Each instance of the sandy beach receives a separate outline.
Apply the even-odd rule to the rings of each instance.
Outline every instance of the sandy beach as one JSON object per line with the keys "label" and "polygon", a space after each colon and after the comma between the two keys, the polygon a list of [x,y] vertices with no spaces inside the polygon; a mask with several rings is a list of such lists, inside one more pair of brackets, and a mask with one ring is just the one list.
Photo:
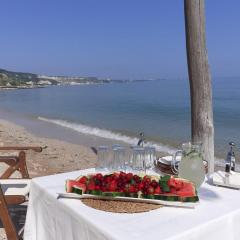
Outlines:
{"label": "sandy beach", "polygon": [[[42,138],[35,135],[29,132],[23,127],[10,122],[5,120],[0,120],[0,146],[24,146],[28,145],[45,147],[41,153],[36,153],[32,151],[27,151],[27,164],[29,172],[31,178],[47,175],[71,171],[85,168],[94,167],[96,163],[96,155],[91,148],[81,145],[74,144],[62,141],[56,139]],[[19,221],[24,222],[24,214],[26,210],[26,206],[25,208],[18,210],[19,216],[14,218],[17,225]],[[4,229],[0,225],[0,240],[5,239]],[[0,170],[2,172],[5,166],[1,165]],[[13,213],[17,210],[14,209],[10,209]]]}

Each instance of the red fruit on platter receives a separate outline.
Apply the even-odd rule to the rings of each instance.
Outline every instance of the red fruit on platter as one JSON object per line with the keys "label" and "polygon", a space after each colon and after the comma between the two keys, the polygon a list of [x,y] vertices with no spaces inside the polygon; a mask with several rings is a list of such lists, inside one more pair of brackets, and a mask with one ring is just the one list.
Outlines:
{"label": "red fruit on platter", "polygon": [[150,194],[154,194],[154,188],[150,186],[148,189],[148,193]]}
{"label": "red fruit on platter", "polygon": [[137,190],[134,185],[131,185],[129,188],[129,192],[132,193],[136,193],[137,191]]}
{"label": "red fruit on platter", "polygon": [[103,179],[103,175],[101,173],[97,173],[99,174],[96,174],[96,179],[101,180]]}
{"label": "red fruit on platter", "polygon": [[144,182],[150,184],[151,180],[148,176],[144,176],[143,181]]}
{"label": "red fruit on platter", "polygon": [[103,181],[106,183],[110,183],[111,181],[111,177],[109,176],[104,176]]}
{"label": "red fruit on platter", "polygon": [[85,176],[81,177],[78,181],[80,183],[85,184],[88,180],[89,179]]}
{"label": "red fruit on platter", "polygon": [[112,176],[114,176],[114,178],[117,178],[115,179],[119,178],[120,174],[121,173],[115,172],[114,172]]}
{"label": "red fruit on platter", "polygon": [[141,178],[137,175],[134,175],[133,178],[136,183],[140,183],[141,182]]}
{"label": "red fruit on platter", "polygon": [[138,186],[139,188],[139,190],[143,190],[143,189],[145,185],[142,181]]}
{"label": "red fruit on platter", "polygon": [[118,188],[123,188],[125,184],[121,181],[118,180],[117,183]]}
{"label": "red fruit on platter", "polygon": [[118,179],[118,175],[113,174],[113,175],[110,176],[111,181],[116,180]]}
{"label": "red fruit on platter", "polygon": [[161,189],[160,186],[157,186],[154,191],[154,194],[160,194],[161,193]]}
{"label": "red fruit on platter", "polygon": [[138,191],[141,189],[139,189],[139,185],[138,184],[134,184],[134,186],[137,192]]}
{"label": "red fruit on platter", "polygon": [[108,187],[109,191],[114,192],[117,188],[117,182],[116,181],[112,181],[109,185],[109,189]]}
{"label": "red fruit on platter", "polygon": [[158,182],[156,180],[152,180],[150,184],[152,187],[156,188],[158,186]]}
{"label": "red fruit on platter", "polygon": [[101,190],[101,188],[98,184],[96,187],[95,185],[95,190]]}
{"label": "red fruit on platter", "polygon": [[127,173],[127,176],[126,177],[129,182],[133,177],[133,174],[131,173]]}
{"label": "red fruit on platter", "polygon": [[87,185],[87,189],[90,190],[95,190],[95,185],[94,181],[92,181]]}
{"label": "red fruit on platter", "polygon": [[126,174],[126,173],[121,171],[119,175],[120,178],[125,178]]}

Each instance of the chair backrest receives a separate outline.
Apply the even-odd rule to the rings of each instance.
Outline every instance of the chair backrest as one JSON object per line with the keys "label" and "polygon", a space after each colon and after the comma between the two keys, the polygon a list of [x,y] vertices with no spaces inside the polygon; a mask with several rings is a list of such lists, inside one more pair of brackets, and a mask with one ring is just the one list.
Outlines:
{"label": "chair backrest", "polygon": [[7,202],[4,195],[2,191],[1,184],[0,187],[0,218],[2,222],[4,228],[7,236],[7,239],[15,240],[19,240],[19,237],[14,224],[9,213],[8,206],[7,207]]}

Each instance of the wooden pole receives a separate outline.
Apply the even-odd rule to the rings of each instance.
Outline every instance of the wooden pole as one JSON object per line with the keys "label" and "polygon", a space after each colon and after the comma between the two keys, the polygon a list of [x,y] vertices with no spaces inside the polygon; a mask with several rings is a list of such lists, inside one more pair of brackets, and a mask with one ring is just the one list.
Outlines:
{"label": "wooden pole", "polygon": [[205,15],[204,10],[205,0],[184,0],[185,21],[186,41],[187,55],[191,100],[191,114],[192,136],[192,142],[202,142],[203,146],[203,156],[204,160],[208,161],[209,174],[214,172],[214,128],[213,121],[212,98],[212,91],[210,71],[209,69],[207,52],[206,48],[205,31]]}

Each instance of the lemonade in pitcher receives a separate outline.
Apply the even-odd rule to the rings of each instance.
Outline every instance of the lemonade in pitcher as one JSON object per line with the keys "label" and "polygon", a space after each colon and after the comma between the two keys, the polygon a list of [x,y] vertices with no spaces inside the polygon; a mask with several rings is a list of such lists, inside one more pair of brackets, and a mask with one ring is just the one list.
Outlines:
{"label": "lemonade in pitcher", "polygon": [[180,151],[182,155],[181,161],[178,164],[178,176],[185,179],[189,180],[194,183],[196,188],[198,189],[201,185],[203,182],[205,178],[205,169],[201,152],[201,144],[197,144],[185,143],[182,146],[182,150],[177,152],[175,156],[175,160],[177,155]]}

